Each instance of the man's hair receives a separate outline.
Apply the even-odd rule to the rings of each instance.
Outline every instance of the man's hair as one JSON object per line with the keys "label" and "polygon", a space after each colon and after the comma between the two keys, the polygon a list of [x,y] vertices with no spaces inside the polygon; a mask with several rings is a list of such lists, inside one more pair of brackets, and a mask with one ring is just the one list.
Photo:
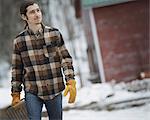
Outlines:
{"label": "man's hair", "polygon": [[20,12],[21,16],[22,14],[26,16],[27,8],[29,6],[34,4],[34,3],[38,4],[33,0],[23,0],[23,1],[20,6]]}

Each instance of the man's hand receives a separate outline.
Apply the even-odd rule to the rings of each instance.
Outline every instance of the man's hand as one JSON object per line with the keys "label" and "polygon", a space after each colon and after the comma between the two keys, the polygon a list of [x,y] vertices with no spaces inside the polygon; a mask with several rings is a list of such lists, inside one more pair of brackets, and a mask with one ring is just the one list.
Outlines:
{"label": "man's hand", "polygon": [[12,106],[13,106],[20,102],[21,101],[20,98],[20,92],[16,92],[11,94],[12,98]]}
{"label": "man's hand", "polygon": [[64,92],[64,96],[66,96],[68,93],[69,91],[69,95],[70,94],[68,103],[74,103],[76,98],[76,81],[74,80],[70,80],[66,83],[66,87]]}

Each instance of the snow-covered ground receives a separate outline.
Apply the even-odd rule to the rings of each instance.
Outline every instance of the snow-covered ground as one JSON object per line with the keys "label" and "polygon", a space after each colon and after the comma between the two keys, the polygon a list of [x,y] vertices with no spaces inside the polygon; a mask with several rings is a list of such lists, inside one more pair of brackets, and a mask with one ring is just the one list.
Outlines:
{"label": "snow-covered ground", "polygon": [[[77,99],[76,98],[76,103],[72,105],[69,105],[67,102],[68,98],[64,97],[63,102],[63,106],[64,108],[68,107],[72,108],[75,107],[78,109],[72,109],[67,111],[66,110],[63,112],[63,116],[64,120],[150,120],[150,104],[148,103],[142,106],[138,107],[132,107],[124,109],[118,109],[109,111],[104,109],[102,110],[93,110],[89,108],[90,109],[81,110],[77,108],[87,105],[93,102],[97,102],[100,107],[104,102],[104,104],[111,103],[119,101],[126,100],[137,97],[145,95],[149,96],[149,92],[147,91],[139,92],[133,93],[135,92],[128,92],[128,91],[124,89],[120,89],[125,85],[119,84],[121,85],[115,85],[113,88],[110,84],[106,83],[103,83],[105,84],[100,84],[90,85],[78,90]],[[0,108],[2,108],[8,105],[10,105],[11,101],[10,91],[10,87],[0,88]],[[46,118],[42,118],[42,120],[48,120],[47,116]],[[107,97],[111,95],[113,96],[109,97]],[[23,98],[23,93],[22,96]]]}
{"label": "snow-covered ground", "polygon": [[[64,120],[150,120],[150,104],[146,104],[144,105],[139,107],[135,107],[123,109],[109,111],[105,110],[94,110],[90,109],[84,110],[76,110],[76,109],[63,112],[63,116]],[[78,91],[77,101],[76,102],[74,105],[71,105],[67,104],[67,98],[64,98],[63,106],[73,106],[78,105],[82,106],[83,105],[88,104],[93,101],[98,101],[100,96],[100,95],[97,94],[99,93],[96,88],[98,87],[98,85],[94,85],[90,87],[89,90],[86,88],[84,88]],[[0,108],[4,108],[3,107],[8,105],[11,103],[10,90],[9,88],[1,88],[0,91]],[[125,93],[120,93],[120,98],[117,95],[116,99],[119,98],[117,99],[122,99],[121,96],[124,95],[125,95],[127,99],[127,95],[129,97],[131,97],[130,92],[129,94]],[[100,94],[104,97],[102,97],[103,100],[106,99],[105,96],[106,94]],[[47,116],[46,118],[42,118],[42,120],[48,120]],[[89,91],[91,88],[91,92]],[[107,90],[103,88],[105,87],[102,88],[105,90]],[[103,86],[102,84],[101,87]],[[79,96],[82,95],[84,96]],[[105,91],[103,92],[105,93]],[[85,104],[84,102],[85,100]],[[108,91],[107,92],[108,94]]]}
{"label": "snow-covered ground", "polygon": [[[85,110],[73,110],[65,112],[64,113],[64,117],[63,115],[64,120],[150,120],[150,104],[147,104],[147,105],[140,107],[131,108],[119,110],[107,111],[101,111]],[[41,120],[48,120],[48,118],[44,118]]]}
{"label": "snow-covered ground", "polygon": [[[77,94],[77,98],[75,104],[69,104],[67,103],[68,99],[68,96],[63,98],[63,106],[64,110],[63,115],[64,120],[150,120],[150,88],[146,88],[146,87],[150,87],[150,79],[145,79],[141,81],[135,81],[131,84],[119,83],[121,84],[108,83],[96,84],[92,84],[89,82],[82,88],[78,88]],[[5,107],[11,104],[11,100],[10,81],[10,71],[7,73],[5,72],[7,79],[2,79],[1,84],[0,91],[0,109]],[[141,91],[133,92],[137,85],[143,89]],[[43,116],[42,120],[48,120],[48,118]],[[142,105],[137,107],[132,107],[136,105]],[[24,95],[22,92],[22,97],[23,99]],[[43,108],[43,111],[45,111],[45,108]],[[1,72],[1,74],[5,74],[3,73]],[[130,88],[132,88],[132,92],[131,90]]]}

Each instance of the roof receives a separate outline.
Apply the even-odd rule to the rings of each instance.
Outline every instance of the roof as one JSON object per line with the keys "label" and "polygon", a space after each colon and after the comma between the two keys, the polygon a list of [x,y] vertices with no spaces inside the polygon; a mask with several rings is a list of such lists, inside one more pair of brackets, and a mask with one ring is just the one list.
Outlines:
{"label": "roof", "polygon": [[98,7],[112,5],[126,2],[133,1],[135,0],[81,0],[83,8],[84,7],[85,8],[89,8]]}

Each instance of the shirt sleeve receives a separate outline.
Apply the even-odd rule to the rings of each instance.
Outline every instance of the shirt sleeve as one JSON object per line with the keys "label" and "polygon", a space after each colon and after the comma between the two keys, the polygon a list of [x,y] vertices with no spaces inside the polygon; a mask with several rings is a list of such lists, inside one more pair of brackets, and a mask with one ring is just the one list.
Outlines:
{"label": "shirt sleeve", "polygon": [[69,53],[66,47],[62,36],[60,32],[59,35],[58,49],[61,60],[61,65],[63,69],[63,74],[64,72],[66,82],[71,79],[74,79],[75,76],[74,71],[73,63],[72,58]]}
{"label": "shirt sleeve", "polygon": [[12,93],[15,92],[21,92],[22,90],[22,85],[21,87],[23,75],[23,65],[20,52],[17,45],[16,39],[15,38],[13,45],[12,61],[12,76],[11,85],[11,89]]}

